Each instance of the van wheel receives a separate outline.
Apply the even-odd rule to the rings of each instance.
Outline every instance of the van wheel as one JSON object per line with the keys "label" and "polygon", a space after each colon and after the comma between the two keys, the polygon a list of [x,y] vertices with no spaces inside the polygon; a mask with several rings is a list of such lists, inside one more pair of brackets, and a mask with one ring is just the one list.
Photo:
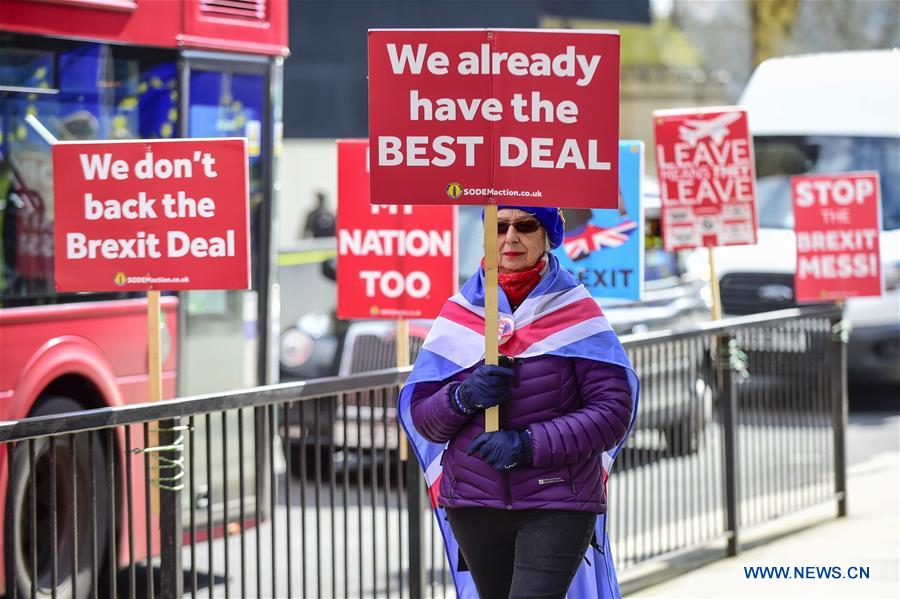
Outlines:
{"label": "van wheel", "polygon": [[[102,571],[106,559],[109,530],[109,507],[107,461],[101,436],[97,433],[91,433],[94,437],[91,453],[87,434],[57,437],[53,445],[56,473],[56,539],[53,534],[53,513],[51,444],[47,437],[34,441],[34,480],[31,476],[28,441],[20,441],[14,446],[5,509],[5,538],[7,595],[12,596],[10,586],[15,583],[20,597],[31,597],[33,584],[36,597],[83,598],[92,596],[92,558],[91,554],[92,522],[96,525],[98,572]],[[62,396],[46,396],[28,416],[41,416],[76,411],[84,409],[76,400]],[[93,509],[91,503],[91,468],[93,464],[96,494]],[[53,593],[53,546],[56,546],[56,593]],[[74,452],[76,477],[72,480],[72,453]],[[32,511],[32,488],[36,509]],[[77,550],[77,563],[73,569],[73,559]]]}

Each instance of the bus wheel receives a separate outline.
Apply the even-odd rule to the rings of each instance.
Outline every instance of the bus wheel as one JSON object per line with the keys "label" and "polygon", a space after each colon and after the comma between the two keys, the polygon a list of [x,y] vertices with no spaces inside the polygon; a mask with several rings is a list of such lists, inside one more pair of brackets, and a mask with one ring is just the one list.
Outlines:
{"label": "bus wheel", "polygon": [[[7,595],[12,596],[10,589],[13,580],[21,597],[31,597],[33,585],[36,597],[80,598],[92,596],[92,554],[93,534],[96,529],[97,570],[101,573],[106,558],[109,533],[109,480],[107,474],[107,459],[101,436],[91,432],[94,436],[91,453],[87,434],[57,437],[52,447],[48,437],[34,441],[33,467],[35,475],[32,480],[28,441],[18,442],[14,448],[5,509],[5,538]],[[29,416],[40,416],[82,410],[82,406],[73,399],[60,396],[48,396],[41,399]],[[56,589],[54,593],[54,546],[56,550]],[[92,466],[93,470],[93,487],[97,492],[92,506]],[[53,474],[55,460],[55,501],[53,493]],[[52,531],[55,506],[56,534]],[[75,475],[73,479],[73,451]]]}

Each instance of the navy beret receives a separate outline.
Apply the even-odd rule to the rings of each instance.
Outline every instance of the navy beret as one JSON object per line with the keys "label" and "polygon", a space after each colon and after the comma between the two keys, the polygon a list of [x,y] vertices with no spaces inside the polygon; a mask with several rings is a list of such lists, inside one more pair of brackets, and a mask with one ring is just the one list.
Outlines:
{"label": "navy beret", "polygon": [[[538,220],[546,231],[551,248],[556,248],[561,245],[564,237],[564,222],[560,208],[555,208],[522,206],[500,205],[497,210],[508,209],[520,210],[532,215]],[[482,221],[484,217],[484,211],[482,211]]]}

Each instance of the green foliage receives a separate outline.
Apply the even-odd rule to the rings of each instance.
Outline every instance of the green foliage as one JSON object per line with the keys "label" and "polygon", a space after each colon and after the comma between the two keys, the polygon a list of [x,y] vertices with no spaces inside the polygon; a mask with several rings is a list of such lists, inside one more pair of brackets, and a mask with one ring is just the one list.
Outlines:
{"label": "green foliage", "polygon": [[623,24],[616,24],[621,33],[621,63],[623,67],[642,65],[678,67],[698,67],[702,65],[702,56],[683,31],[677,29],[669,19],[655,19],[651,25]]}
{"label": "green foliage", "polygon": [[621,64],[622,68],[638,66],[695,67],[702,66],[703,61],[700,53],[684,32],[675,26],[669,18],[655,18],[650,25],[643,24],[582,19],[562,19],[551,17],[543,17],[539,26],[544,28],[561,29],[584,29],[619,30],[621,37]]}

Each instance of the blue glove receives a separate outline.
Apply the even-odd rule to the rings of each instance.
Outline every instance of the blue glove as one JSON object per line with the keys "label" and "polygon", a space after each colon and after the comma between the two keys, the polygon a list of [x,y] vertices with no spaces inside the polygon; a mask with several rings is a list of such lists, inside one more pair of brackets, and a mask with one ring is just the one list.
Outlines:
{"label": "blue glove", "polygon": [[481,433],[470,443],[466,451],[470,457],[475,452],[494,468],[500,470],[509,469],[519,466],[529,466],[532,462],[531,431],[526,429],[520,432],[505,430]]}
{"label": "blue glove", "polygon": [[485,409],[499,405],[508,399],[515,372],[512,368],[482,364],[453,391],[454,406],[462,413],[468,415],[473,413],[478,409]]}

